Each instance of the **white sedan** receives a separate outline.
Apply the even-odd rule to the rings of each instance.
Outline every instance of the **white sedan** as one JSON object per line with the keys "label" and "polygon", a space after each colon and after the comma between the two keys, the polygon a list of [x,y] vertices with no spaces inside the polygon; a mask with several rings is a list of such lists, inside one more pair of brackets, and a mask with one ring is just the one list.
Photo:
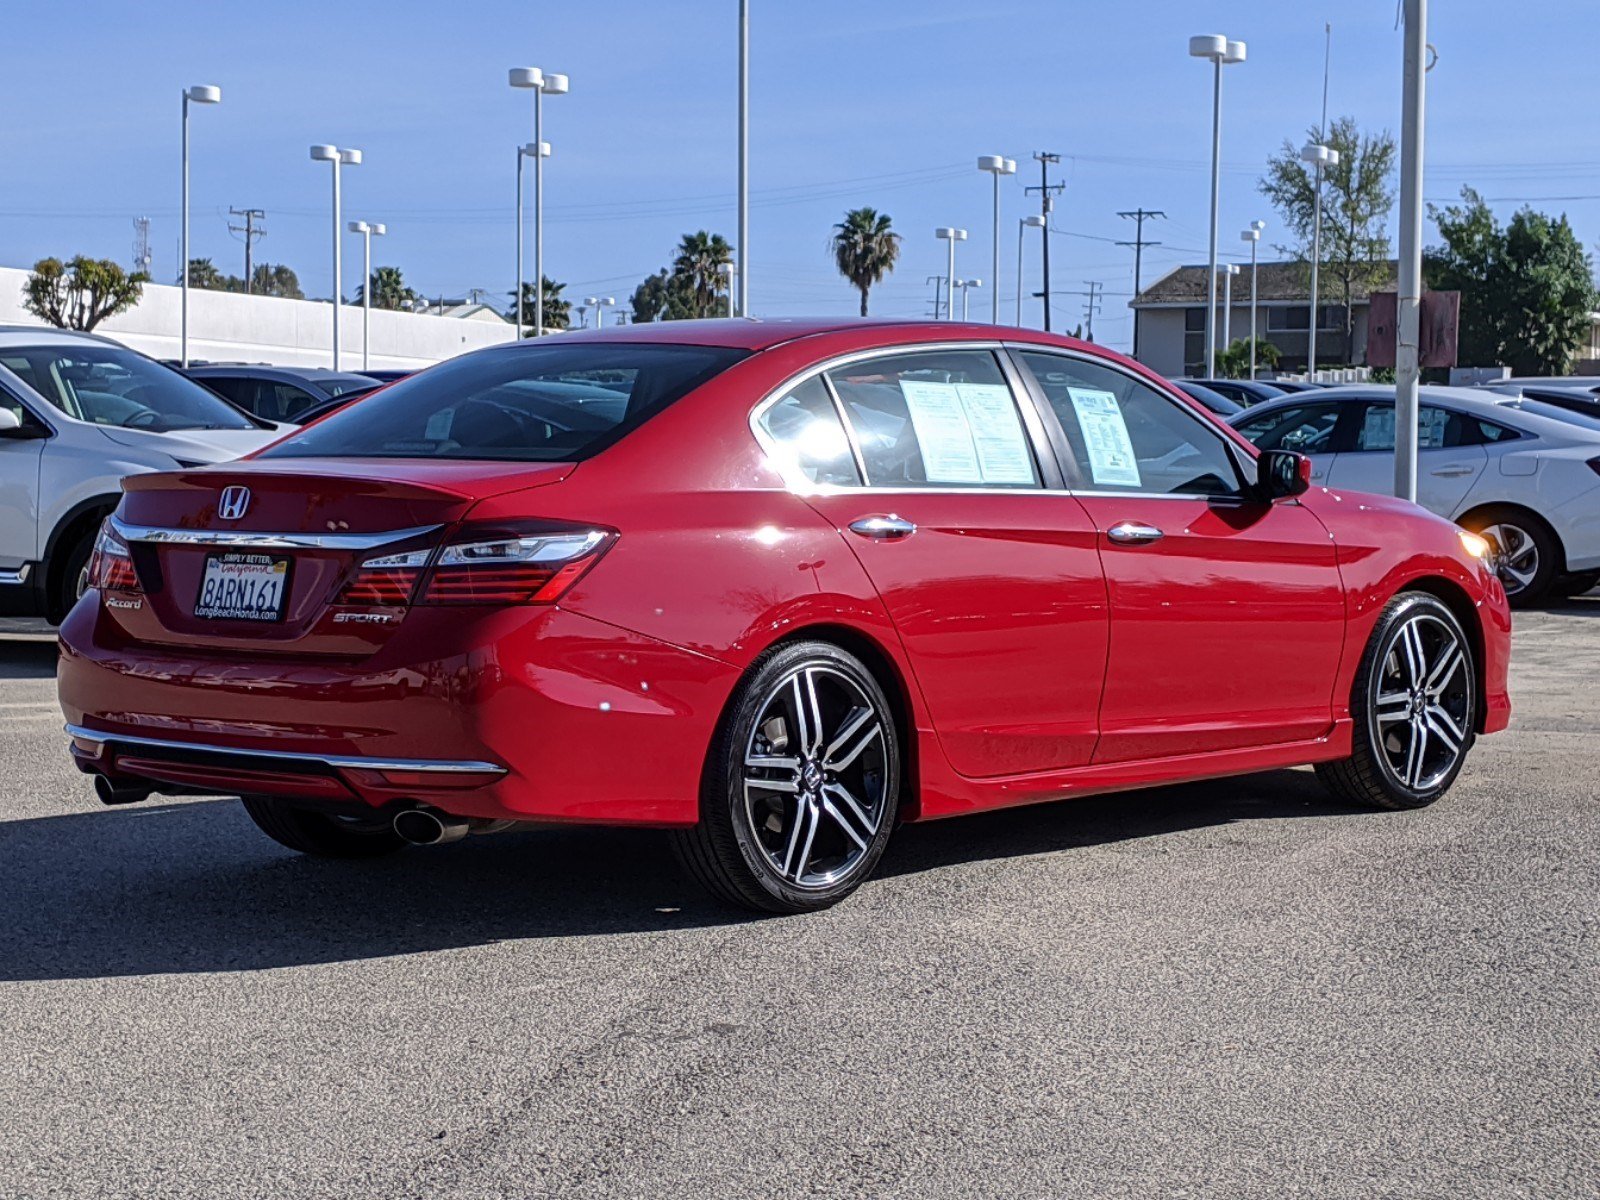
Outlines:
{"label": "white sedan", "polygon": [[[1568,420],[1493,401],[1506,399],[1469,388],[1421,387],[1418,483],[1418,503],[1490,538],[1499,551],[1501,578],[1514,605],[1528,605],[1553,596],[1578,594],[1600,583],[1600,429],[1581,419]],[[1258,446],[1298,451],[1312,457],[1314,481],[1338,489],[1392,495],[1395,406],[1393,386],[1359,385],[1296,394],[1251,407],[1229,421]]]}

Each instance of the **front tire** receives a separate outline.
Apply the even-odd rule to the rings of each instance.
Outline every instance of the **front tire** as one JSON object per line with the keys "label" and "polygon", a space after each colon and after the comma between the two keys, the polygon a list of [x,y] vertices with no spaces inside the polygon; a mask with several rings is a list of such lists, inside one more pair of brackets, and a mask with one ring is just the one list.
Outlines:
{"label": "front tire", "polygon": [[1352,692],[1353,752],[1349,759],[1316,765],[1317,774],[1336,796],[1349,802],[1389,809],[1414,809],[1431,804],[1446,792],[1459,773],[1474,740],[1477,696],[1472,645],[1454,614],[1438,598],[1423,592],[1403,592],[1390,601],[1379,619],[1360,662]]}
{"label": "front tire", "polygon": [[901,776],[900,749],[893,711],[879,683],[858,659],[828,642],[803,642],[780,647],[759,658],[737,690],[713,740],[703,781],[698,825],[672,834],[675,851],[688,873],[715,896],[733,905],[774,913],[807,912],[829,907],[855,890],[874,869],[890,837],[896,817]]}
{"label": "front tire", "polygon": [[365,859],[383,856],[404,848],[406,844],[381,815],[345,817],[295,803],[291,800],[264,796],[243,796],[240,800],[248,815],[265,834],[287,848],[310,856],[339,859]]}

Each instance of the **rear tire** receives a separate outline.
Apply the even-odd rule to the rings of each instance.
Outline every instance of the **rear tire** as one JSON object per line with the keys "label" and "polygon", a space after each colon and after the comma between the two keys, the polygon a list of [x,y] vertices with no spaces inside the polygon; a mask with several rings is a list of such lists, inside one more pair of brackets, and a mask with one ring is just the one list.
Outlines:
{"label": "rear tire", "polygon": [[759,658],[741,683],[713,739],[703,778],[698,825],[672,833],[673,848],[688,874],[718,898],[737,906],[773,913],[799,913],[827,908],[851,893],[871,874],[886,846],[896,819],[901,776],[900,751],[893,711],[880,685],[860,661],[830,642],[802,642],[776,648]]}
{"label": "rear tire", "polygon": [[346,818],[276,797],[244,796],[241,801],[248,815],[265,834],[289,849],[311,856],[340,859],[364,859],[382,856],[404,848],[407,843],[394,832],[385,818],[375,813],[372,818]]}
{"label": "rear tire", "polygon": [[1349,802],[1388,809],[1415,809],[1431,804],[1447,791],[1461,770],[1473,742],[1476,719],[1476,669],[1471,643],[1451,610],[1428,592],[1402,592],[1390,601],[1379,618],[1359,664],[1352,692],[1353,752],[1349,759],[1316,765],[1316,773],[1334,795]]}

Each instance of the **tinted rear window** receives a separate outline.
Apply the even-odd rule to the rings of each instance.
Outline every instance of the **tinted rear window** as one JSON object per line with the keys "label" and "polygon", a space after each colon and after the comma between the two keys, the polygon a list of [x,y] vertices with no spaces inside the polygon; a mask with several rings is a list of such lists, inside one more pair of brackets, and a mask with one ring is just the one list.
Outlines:
{"label": "tinted rear window", "polygon": [[698,346],[613,343],[562,343],[558,335],[544,344],[511,346],[467,355],[401,381],[335,414],[266,452],[265,457],[406,457],[471,460],[576,461],[596,454],[670,404],[748,355],[748,351]]}

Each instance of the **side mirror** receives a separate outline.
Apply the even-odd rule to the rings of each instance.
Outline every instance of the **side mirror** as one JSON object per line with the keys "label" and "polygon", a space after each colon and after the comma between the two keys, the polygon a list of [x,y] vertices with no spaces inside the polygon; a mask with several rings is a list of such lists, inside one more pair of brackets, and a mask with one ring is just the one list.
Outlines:
{"label": "side mirror", "polygon": [[1268,500],[1300,495],[1310,488],[1312,477],[1312,463],[1306,455],[1284,450],[1265,450],[1257,458],[1257,489],[1262,498]]}

